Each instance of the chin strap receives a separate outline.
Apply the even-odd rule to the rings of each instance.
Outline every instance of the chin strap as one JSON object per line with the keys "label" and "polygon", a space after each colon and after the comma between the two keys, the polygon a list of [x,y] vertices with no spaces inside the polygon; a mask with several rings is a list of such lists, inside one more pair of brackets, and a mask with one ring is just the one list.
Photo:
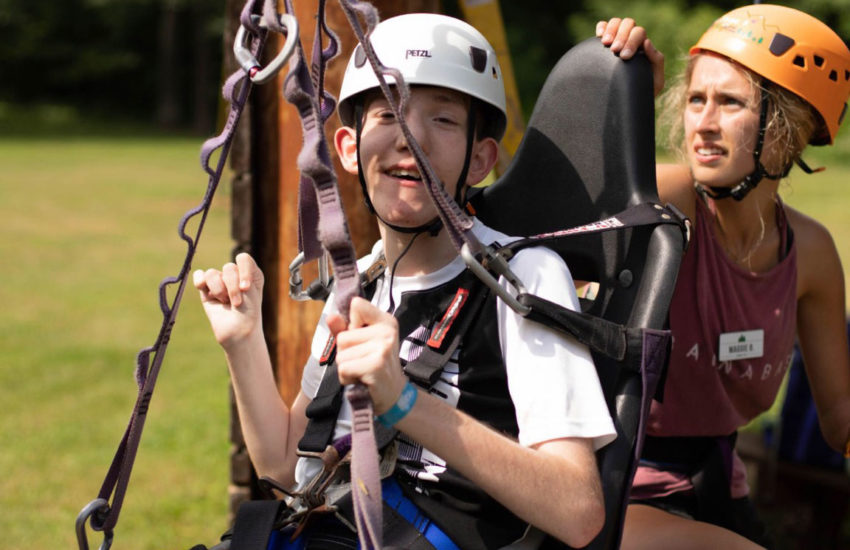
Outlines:
{"label": "chin strap", "polygon": [[742,200],[766,177],[770,179],[780,179],[786,177],[790,171],[792,164],[788,164],[780,174],[770,174],[763,165],[760,159],[763,149],[766,131],[768,107],[768,99],[766,91],[768,83],[763,81],[760,105],[759,129],[757,141],[753,154],[755,169],[741,182],[733,188],[707,186],[697,183],[696,186],[700,193],[717,200],[731,197],[738,201]]}
{"label": "chin strap", "polygon": [[799,156],[794,162],[788,164],[779,174],[770,174],[763,165],[760,160],[763,148],[766,131],[768,107],[768,99],[766,90],[769,85],[768,81],[763,81],[760,108],[759,132],[756,146],[753,155],[755,166],[755,170],[740,183],[732,188],[709,186],[705,186],[697,182],[695,186],[701,195],[717,200],[731,197],[737,201],[743,200],[765,177],[778,180],[787,176],[795,162],[807,175],[824,171],[826,167],[810,168]]}

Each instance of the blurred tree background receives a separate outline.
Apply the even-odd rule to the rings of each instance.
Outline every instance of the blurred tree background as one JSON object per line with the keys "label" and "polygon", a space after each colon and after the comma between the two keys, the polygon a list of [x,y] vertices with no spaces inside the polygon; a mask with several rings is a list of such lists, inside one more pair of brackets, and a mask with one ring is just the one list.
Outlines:
{"label": "blurred tree background", "polygon": [[[70,125],[87,120],[127,121],[164,129],[208,133],[214,129],[223,55],[230,55],[230,46],[222,43],[221,36],[224,20],[224,0],[66,0],[59,2],[24,0],[0,0],[0,125],[13,120],[20,113]],[[681,65],[680,58],[715,17],[742,3],[728,0],[571,0],[504,0],[501,5],[524,111],[528,114],[549,69],[568,47],[593,34],[596,21],[614,16],[631,16],[647,28],[650,36],[666,57],[668,77]],[[782,3],[807,11],[829,23],[845,37],[850,35],[850,0],[805,0]],[[459,14],[456,0],[443,0],[444,12]]]}
{"label": "blurred tree background", "polygon": [[1,0],[0,6],[0,87],[0,123],[6,118],[19,122],[16,109],[41,118],[48,124],[72,124],[81,118],[140,123],[166,129],[184,129],[206,134],[213,129],[221,78],[222,41],[221,36],[224,20],[224,0],[64,0],[60,2],[21,0]]}

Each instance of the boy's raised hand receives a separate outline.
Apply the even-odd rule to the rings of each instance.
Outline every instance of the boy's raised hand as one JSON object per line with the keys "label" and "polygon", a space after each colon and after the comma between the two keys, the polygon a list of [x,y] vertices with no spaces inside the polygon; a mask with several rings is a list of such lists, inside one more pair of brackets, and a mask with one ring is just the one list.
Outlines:
{"label": "boy's raised hand", "polygon": [[371,396],[375,413],[380,415],[390,409],[399,397],[406,382],[400,363],[399,353],[398,325],[395,318],[390,314],[381,310],[363,298],[355,297],[350,304],[350,320],[347,326],[343,317],[337,314],[330,315],[327,320],[330,330],[336,337],[337,352],[336,359],[340,383],[345,385],[359,382],[367,386]]}
{"label": "boy's raised hand", "polygon": [[246,253],[241,253],[235,257],[235,263],[226,263],[220,271],[215,269],[197,270],[193,273],[193,285],[199,290],[202,303],[213,330],[216,340],[224,347],[237,344],[257,329],[261,329],[261,307],[264,276],[252,257]]}
{"label": "boy's raised hand", "polygon": [[634,20],[630,18],[619,18],[615,17],[607,21],[599,21],[596,26],[596,36],[601,38],[602,43],[607,46],[622,59],[630,59],[639,49],[643,49],[651,64],[653,73],[654,95],[658,95],[664,87],[664,55],[656,49],[648,37],[644,28],[636,25]]}

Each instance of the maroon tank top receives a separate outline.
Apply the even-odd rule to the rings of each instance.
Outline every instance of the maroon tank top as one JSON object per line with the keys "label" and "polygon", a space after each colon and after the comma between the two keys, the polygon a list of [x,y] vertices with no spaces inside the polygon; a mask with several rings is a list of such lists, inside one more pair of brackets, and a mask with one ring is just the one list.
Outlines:
{"label": "maroon tank top", "polygon": [[[689,251],[683,259],[671,305],[670,316],[673,341],[662,403],[653,400],[647,433],[656,436],[720,436],[730,434],[770,407],[774,402],[783,378],[791,363],[796,332],[796,247],[781,203],[777,203],[777,223],[785,256],[779,263],[765,273],[753,273],[738,266],[726,254],[714,235],[712,211],[699,197],[696,202],[695,228]],[[647,498],[689,488],[690,482],[679,475],[641,466],[634,480],[633,498]],[[747,494],[746,477],[741,460],[735,455],[732,484],[733,497]],[[745,357],[730,360],[736,353]],[[760,337],[762,352],[757,354]],[[724,340],[721,354],[721,334]]]}
{"label": "maroon tank top", "polygon": [[[791,363],[796,330],[796,245],[787,246],[790,235],[782,203],[777,203],[777,223],[781,238],[781,249],[788,251],[781,261],[766,273],[754,273],[740,267],[729,258],[717,240],[712,227],[712,214],[702,200],[696,199],[695,237],[681,267],[671,305],[670,318],[673,340],[670,363],[665,385],[663,403],[653,402],[648,430],[651,435],[672,436],[728,435],[771,406],[775,399],[784,375]],[[745,358],[731,359],[740,348],[754,342],[754,349],[738,352]],[[758,331],[763,331],[762,354],[757,354]],[[727,343],[721,348],[721,334]]]}

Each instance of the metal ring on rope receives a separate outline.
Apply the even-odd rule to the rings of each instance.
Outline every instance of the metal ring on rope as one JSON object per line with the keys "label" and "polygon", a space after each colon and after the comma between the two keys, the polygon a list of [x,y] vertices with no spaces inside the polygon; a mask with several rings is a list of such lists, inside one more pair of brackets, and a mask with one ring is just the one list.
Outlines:
{"label": "metal ring on rope", "polygon": [[[235,37],[233,48],[234,55],[242,68],[249,76],[253,83],[262,84],[274,77],[295,51],[299,30],[297,19],[293,15],[286,13],[278,14],[279,24],[286,29],[286,40],[283,47],[273,60],[264,68],[250,51],[247,45],[250,37],[249,32],[244,25],[240,25]],[[257,15],[252,15],[252,18],[260,28],[267,28],[267,23]]]}

